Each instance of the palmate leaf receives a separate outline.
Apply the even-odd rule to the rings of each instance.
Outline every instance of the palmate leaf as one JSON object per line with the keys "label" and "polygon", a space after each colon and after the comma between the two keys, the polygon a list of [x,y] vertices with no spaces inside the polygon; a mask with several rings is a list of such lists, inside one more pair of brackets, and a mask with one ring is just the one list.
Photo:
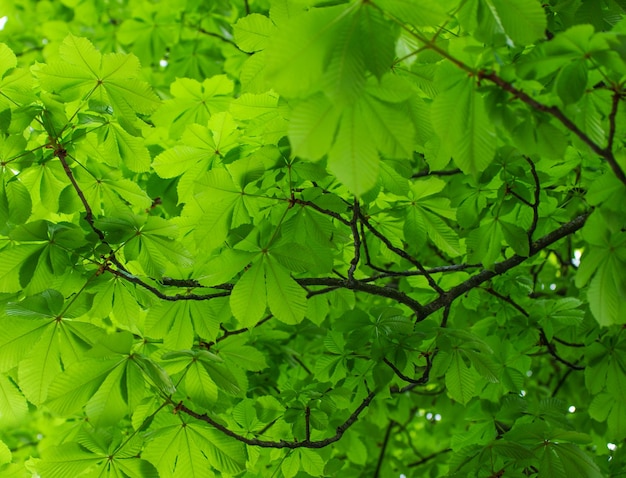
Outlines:
{"label": "palmate leaf", "polygon": [[55,378],[48,391],[48,398],[46,405],[54,412],[65,415],[76,413],[83,407],[96,392],[109,374],[123,363],[121,358],[112,358],[106,360],[96,359],[77,362]]}
{"label": "palmate leaf", "polygon": [[95,97],[112,106],[116,115],[130,117],[132,113],[150,114],[160,105],[160,101],[147,83],[137,79],[140,71],[139,60],[133,55],[111,53],[104,55],[97,51],[89,40],[69,35],[62,43],[59,49],[59,60],[45,65],[38,73],[42,85],[47,91],[59,93],[69,100],[79,99],[92,92]]}
{"label": "palmate leaf", "polygon": [[42,458],[31,459],[27,465],[28,469],[39,474],[39,476],[44,476],[52,478],[65,478],[69,476],[79,476],[96,465],[103,457],[89,452],[75,443],[69,443],[64,445],[48,448]]}
{"label": "palmate leaf", "polygon": [[438,73],[442,87],[440,94],[435,98],[431,110],[433,126],[441,141],[442,147],[450,154],[454,155],[453,159],[462,171],[468,174],[476,174],[483,171],[491,162],[495,154],[496,144],[495,128],[486,111],[483,98],[475,89],[473,80],[467,77],[464,72],[448,64],[443,64]]}
{"label": "palmate leaf", "polygon": [[219,329],[219,324],[210,312],[209,302],[181,301],[177,302],[162,303],[152,308],[146,318],[145,326],[147,335],[154,338],[163,338],[167,348],[173,350],[190,349],[197,334],[207,341],[214,341]]}
{"label": "palmate leaf", "polygon": [[[107,443],[109,437],[90,434],[83,429],[77,437],[80,447],[75,442],[46,448],[40,459],[33,459],[27,465],[29,470],[38,472],[42,476],[69,476],[64,473],[76,472],[79,476],[96,476],[104,478],[119,478],[123,476],[135,476],[145,478],[158,478],[158,472],[149,462],[136,458],[141,449],[141,441],[132,439],[120,448],[116,447],[117,443]],[[90,470],[85,474],[79,474],[81,465],[85,471]],[[63,466],[63,461],[69,462],[67,467]]]}
{"label": "palmate leaf", "polygon": [[174,147],[165,151],[157,156],[153,163],[153,168],[161,178],[171,178],[181,175],[190,170],[195,163],[201,162],[208,166],[209,162],[216,155],[217,146],[208,127],[197,124],[188,125],[183,134],[182,139],[183,144]]}
{"label": "palmate leaf", "polygon": [[155,420],[155,432],[146,446],[142,456],[155,465],[160,472],[161,478],[188,477],[206,478],[214,476],[213,469],[228,475],[236,474],[242,471],[245,466],[246,454],[243,445],[196,422],[188,421],[184,422],[172,415],[159,414]]}
{"label": "palmate leaf", "polygon": [[206,125],[212,114],[228,110],[234,86],[234,82],[225,75],[215,75],[201,82],[190,78],[177,78],[170,86],[171,99],[164,101],[163,107],[158,109],[152,116],[153,122],[157,125],[169,128],[170,136],[174,138],[180,137],[186,127],[192,124]]}
{"label": "palmate leaf", "polygon": [[543,477],[560,477],[564,478],[572,476],[579,476],[582,478],[601,478],[603,475],[598,467],[587,454],[571,443],[558,443],[554,442],[549,444],[543,448],[543,455],[541,465],[538,476]]}

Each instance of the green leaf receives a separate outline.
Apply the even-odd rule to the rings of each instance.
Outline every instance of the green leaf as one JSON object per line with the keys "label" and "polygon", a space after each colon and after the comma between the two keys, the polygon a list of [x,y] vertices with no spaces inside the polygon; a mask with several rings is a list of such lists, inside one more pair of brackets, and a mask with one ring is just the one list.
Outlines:
{"label": "green leaf", "polygon": [[488,117],[482,96],[476,91],[472,80],[467,78],[464,73],[449,65],[445,65],[440,68],[438,75],[442,84],[442,89],[440,93],[435,99],[431,109],[433,126],[447,152],[453,155],[454,162],[467,174],[476,174],[483,171],[491,162],[495,154],[496,142],[495,129],[493,123]]}
{"label": "green leaf", "polygon": [[85,406],[85,411],[91,422],[97,427],[104,427],[114,425],[128,413],[128,409],[127,404],[122,394],[122,381],[125,367],[121,366],[112,370],[107,376],[94,395],[89,400]]}
{"label": "green leaf", "polygon": [[0,416],[3,422],[9,425],[16,425],[22,422],[28,412],[28,405],[26,399],[13,382],[3,375],[0,375]]}
{"label": "green leaf", "polygon": [[0,43],[0,77],[4,76],[7,71],[17,66],[17,59],[15,55],[11,49],[4,43]]}
{"label": "green leaf", "polygon": [[2,466],[12,461],[12,455],[11,451],[6,444],[2,441],[0,441],[0,466]]}
{"label": "green leaf", "polygon": [[618,271],[622,270],[623,264],[614,260],[610,260],[597,271],[588,288],[588,297],[590,308],[595,318],[601,326],[607,326],[626,323],[624,315],[626,308],[624,299],[626,298],[626,282],[623,277]]}
{"label": "green leaf", "polygon": [[44,476],[52,478],[63,478],[69,476],[78,476],[93,468],[103,457],[88,452],[75,443],[69,443],[64,445],[49,447],[41,459],[36,459],[32,462],[33,468],[40,476]]}
{"label": "green leaf", "polygon": [[193,402],[205,408],[209,408],[217,402],[218,398],[218,388],[216,384],[211,378],[205,367],[199,362],[192,362],[186,372],[184,380],[184,389]]}
{"label": "green leaf", "polygon": [[376,3],[385,11],[389,12],[397,18],[417,26],[428,26],[437,27],[447,20],[448,15],[443,5],[434,0],[427,0],[420,3],[420,8],[415,8],[415,4],[410,0],[382,0]]}
{"label": "green leaf", "polygon": [[459,353],[453,353],[450,365],[445,374],[445,380],[447,391],[452,399],[461,403],[464,405],[468,403],[474,395],[475,391],[474,377],[469,368],[467,367]]}
{"label": "green leaf", "polygon": [[269,18],[263,15],[253,13],[238,20],[233,26],[235,41],[242,50],[248,52],[253,52],[263,50],[266,46],[270,37],[275,32],[275,27]]}
{"label": "green leaf", "polygon": [[560,460],[566,476],[578,476],[586,478],[599,478],[603,476],[599,468],[587,454],[574,445],[567,443],[555,443],[553,447],[555,452]]}
{"label": "green leaf", "polygon": [[556,80],[556,90],[558,95],[565,105],[578,102],[585,92],[587,85],[588,73],[585,61],[576,61],[564,66],[560,70]]}
{"label": "green leaf", "polygon": [[242,275],[235,285],[230,296],[230,304],[233,315],[243,327],[252,327],[262,318],[266,308],[266,298],[265,271],[262,263],[257,261]]}
{"label": "green leaf", "polygon": [[517,254],[526,257],[529,255],[530,246],[529,242],[528,235],[522,228],[514,224],[509,223],[505,221],[499,221],[500,226],[505,240]]}
{"label": "green leaf", "polygon": [[379,158],[375,143],[364,116],[362,108],[357,105],[346,109],[343,114],[335,142],[329,153],[329,167],[333,174],[355,194],[359,196],[363,195],[375,185],[378,179],[379,165]]}
{"label": "green leaf", "polygon": [[531,44],[537,40],[544,38],[547,25],[547,21],[546,14],[543,9],[541,3],[535,0],[489,0],[497,24],[502,27],[505,33],[516,46]]}
{"label": "green leaf", "polygon": [[89,401],[112,371],[120,366],[120,358],[113,359],[76,362],[53,380],[48,390],[48,395],[46,404],[49,408],[57,413],[66,415],[76,413]]}
{"label": "green leaf", "polygon": [[266,359],[262,352],[251,346],[242,344],[246,341],[243,336],[241,339],[234,339],[227,342],[223,345],[219,344],[219,355],[227,362],[231,362],[245,370],[258,372],[268,367]]}
{"label": "green leaf", "polygon": [[175,417],[159,417],[155,421],[155,429],[159,431],[146,445],[142,455],[145,459],[154,465],[157,469],[162,471],[161,476],[168,477],[183,476],[191,478],[207,477],[207,470],[210,470],[210,464],[204,450],[208,446],[212,446],[207,441],[202,439],[202,429],[193,424],[183,422]]}
{"label": "green leaf", "polygon": [[362,8],[341,19],[334,41],[334,47],[331,51],[324,77],[325,93],[336,105],[348,105],[353,104],[365,87],[366,76],[364,68],[365,64],[364,52],[361,46],[363,39],[359,33],[359,24]]}
{"label": "green leaf", "polygon": [[115,53],[100,54],[88,39],[68,35],[61,44],[59,50],[60,60],[44,66],[38,74],[44,87],[49,91],[58,93],[71,100],[90,96],[112,106],[114,114],[131,119],[133,113],[150,114],[160,105],[160,101],[147,83],[137,79],[140,69],[139,62],[135,56]]}
{"label": "green leaf", "polygon": [[31,244],[26,245],[10,246],[0,251],[0,292],[12,293],[22,290],[22,284],[20,280],[20,271],[28,259],[34,255],[37,251],[41,249],[41,245]]}
{"label": "green leaf", "polygon": [[171,379],[165,370],[151,359],[139,354],[133,354],[132,359],[137,365],[141,371],[157,389],[169,395],[173,394],[176,390]]}
{"label": "green leaf", "polygon": [[285,478],[293,478],[297,474],[300,469],[300,454],[296,451],[292,451],[290,450],[287,455],[282,461],[281,466],[281,470]]}
{"label": "green leaf", "polygon": [[288,324],[296,324],[302,321],[306,312],[306,291],[298,285],[285,269],[276,262],[268,258],[264,262],[267,285],[267,298],[270,309],[274,316],[279,320]]}
{"label": "green leaf", "polygon": [[317,160],[328,153],[334,140],[340,115],[339,111],[327,97],[320,93],[297,104],[293,111],[289,124],[289,137],[294,153],[299,156],[311,160]]}
{"label": "green leaf", "polygon": [[[291,19],[285,24],[279,26],[278,31],[272,37],[265,52],[267,53],[266,66],[264,74],[265,78],[277,92],[288,97],[303,96],[310,92],[318,90],[321,77],[327,65],[326,61],[332,45],[336,37],[340,21],[347,11],[345,6],[341,6],[313,9]],[[297,77],[299,81],[292,81]]]}
{"label": "green leaf", "polygon": [[27,399],[32,403],[36,405],[41,405],[46,399],[48,392],[48,388],[57,375],[61,372],[61,364],[59,358],[59,341],[57,337],[58,331],[56,326],[52,325],[48,325],[38,341],[34,343],[30,351],[20,363],[18,375],[22,390]]}

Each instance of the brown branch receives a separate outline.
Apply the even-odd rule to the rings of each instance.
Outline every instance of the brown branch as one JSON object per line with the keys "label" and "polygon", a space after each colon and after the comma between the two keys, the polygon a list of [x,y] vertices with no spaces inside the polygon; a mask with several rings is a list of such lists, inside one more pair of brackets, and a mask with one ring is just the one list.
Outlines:
{"label": "brown branch", "polygon": [[310,429],[310,419],[311,411],[309,406],[306,406],[305,411],[305,439],[306,441],[310,441],[311,432]]}
{"label": "brown branch", "polygon": [[360,209],[358,200],[355,196],[354,200],[353,211],[353,216],[350,222],[350,227],[353,235],[354,255],[350,263],[350,266],[348,272],[348,279],[350,282],[354,282],[354,273],[358,265],[360,258],[360,253],[361,241],[358,229],[358,221],[360,213]]}
{"label": "brown branch", "polygon": [[619,91],[619,87],[616,86],[612,96],[612,101],[611,110],[608,116],[609,128],[608,138],[607,142],[606,151],[612,152],[613,148],[616,131],[616,121],[619,104],[622,97],[621,91]]}
{"label": "brown branch", "polygon": [[438,170],[432,171],[428,170],[420,171],[412,175],[411,178],[414,179],[431,176],[449,176],[459,174],[461,173],[461,170],[457,168],[458,169],[446,170]]}
{"label": "brown branch", "polygon": [[589,211],[577,217],[553,231],[542,237],[533,243],[528,257],[518,255],[514,255],[504,261],[494,264],[492,269],[481,271],[460,284],[452,288],[436,299],[423,306],[420,314],[418,314],[418,321],[423,320],[436,311],[451,303],[457,298],[482,284],[487,281],[510,270],[549,246],[555,242],[577,231],[582,228],[590,213]]}
{"label": "brown branch", "polygon": [[230,290],[222,292],[202,295],[192,294],[185,294],[167,295],[155,287],[145,282],[139,278],[131,274],[124,269],[115,269],[106,264],[104,269],[113,274],[127,281],[137,285],[147,290],[157,297],[163,300],[168,301],[193,300],[196,301],[208,300],[220,297],[225,297],[230,295]]}
{"label": "brown branch", "polygon": [[340,440],[344,434],[358,419],[360,415],[370,404],[375,396],[375,392],[370,392],[355,410],[341,425],[337,427],[334,435],[320,440],[287,441],[283,440],[277,441],[262,440],[255,438],[249,438],[239,434],[213,419],[206,413],[200,414],[190,409],[181,402],[175,406],[175,411],[181,411],[192,417],[209,424],[226,435],[248,445],[266,448],[292,449],[301,448],[308,448],[319,449],[327,446]]}
{"label": "brown branch", "polygon": [[585,347],[585,344],[581,343],[575,343],[569,342],[559,338],[560,337],[553,336],[553,340],[563,345],[570,347],[576,348],[580,348]]}
{"label": "brown branch", "polygon": [[93,212],[82,190],[78,184],[72,171],[66,159],[68,154],[64,147],[58,143],[53,145],[55,149],[54,155],[58,158],[68,179],[69,179],[85,210],[85,219],[91,228],[99,238],[102,243],[110,247],[106,241],[104,233],[95,225]]}

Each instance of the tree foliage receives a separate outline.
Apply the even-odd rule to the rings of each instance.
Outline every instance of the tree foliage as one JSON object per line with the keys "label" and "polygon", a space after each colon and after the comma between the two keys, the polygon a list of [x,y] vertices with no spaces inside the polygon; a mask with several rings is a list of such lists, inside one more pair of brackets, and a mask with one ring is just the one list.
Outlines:
{"label": "tree foliage", "polygon": [[0,36],[0,364],[1,476],[82,477],[342,476],[615,477],[626,467],[626,212],[626,108],[626,4],[617,0],[331,0],[11,1],[3,0],[4,24]]}

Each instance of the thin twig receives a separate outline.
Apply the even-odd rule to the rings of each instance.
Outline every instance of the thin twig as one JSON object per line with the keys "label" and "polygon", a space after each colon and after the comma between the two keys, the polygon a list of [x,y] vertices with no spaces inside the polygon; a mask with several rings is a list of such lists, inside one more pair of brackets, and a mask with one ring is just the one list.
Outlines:
{"label": "thin twig", "polygon": [[378,458],[376,468],[374,473],[373,478],[378,478],[380,475],[380,470],[381,470],[389,440],[392,430],[396,424],[396,421],[391,420],[388,425],[385,434],[381,448]]}
{"label": "thin twig", "polygon": [[340,440],[343,435],[358,419],[360,415],[370,404],[375,396],[375,392],[372,391],[365,397],[361,403],[341,425],[336,428],[335,434],[324,439],[318,440],[289,441],[283,440],[277,441],[261,440],[257,438],[248,438],[233,431],[221,423],[213,419],[206,413],[198,413],[185,406],[182,402],[175,404],[175,412],[181,411],[192,417],[209,424],[226,435],[236,440],[251,446],[256,446],[264,448],[277,448],[281,449],[285,448],[289,449],[304,448],[320,449],[325,447]]}
{"label": "thin twig", "polygon": [[306,406],[305,411],[305,440],[310,441],[311,434],[310,427],[310,419],[311,411],[309,406]]}
{"label": "thin twig", "polygon": [[539,332],[541,341],[541,344],[546,346],[551,356],[561,363],[573,370],[581,371],[586,368],[583,366],[579,366],[559,356],[554,345],[548,339],[543,328],[539,328]]}
{"label": "thin twig", "polygon": [[412,264],[418,269],[427,280],[431,288],[437,292],[441,297],[445,292],[436,282],[419,261],[418,261],[405,251],[393,245],[390,240],[376,229],[363,214],[360,214],[360,218],[362,222],[387,248]]}
{"label": "thin twig", "polygon": [[447,448],[433,453],[417,461],[408,464],[407,467],[416,467],[426,463],[431,460],[441,455],[452,451],[452,449],[451,448]]}
{"label": "thin twig", "polygon": [[534,193],[534,199],[531,205],[533,212],[533,219],[530,227],[528,232],[529,250],[532,246],[532,238],[537,226],[539,217],[539,207],[541,190],[541,186],[534,162],[528,157],[524,155],[524,158],[530,166],[531,174],[533,178],[535,184]]}

